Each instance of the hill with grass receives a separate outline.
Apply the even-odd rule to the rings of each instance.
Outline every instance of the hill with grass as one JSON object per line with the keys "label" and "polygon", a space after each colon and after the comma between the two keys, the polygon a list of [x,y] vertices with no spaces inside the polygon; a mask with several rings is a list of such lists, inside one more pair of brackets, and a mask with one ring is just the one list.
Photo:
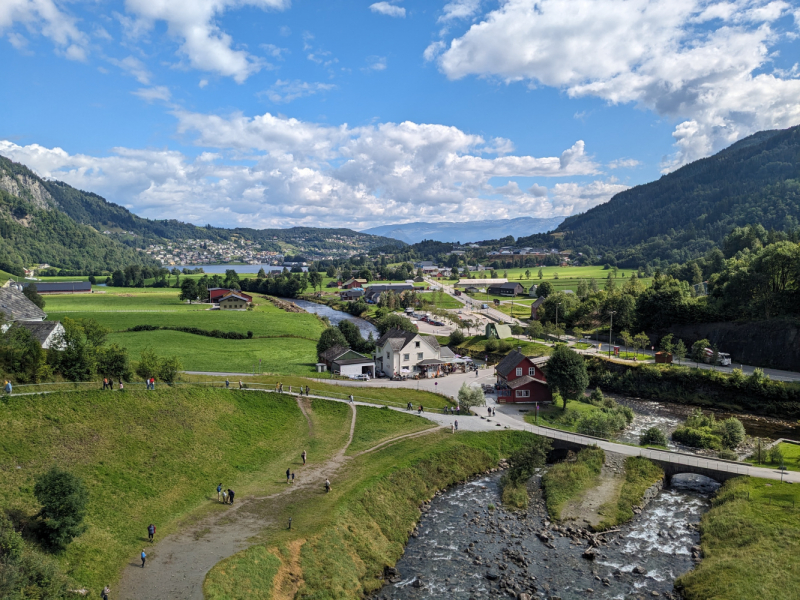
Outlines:
{"label": "hill with grass", "polygon": [[[670,263],[685,262],[721,245],[726,235],[736,227],[758,223],[768,230],[792,232],[800,228],[800,125],[789,129],[759,132],[710,157],[693,162],[653,182],[635,187],[614,196],[611,200],[584,213],[570,217],[555,229],[560,245],[593,255],[604,254],[603,260],[625,267],[636,267],[658,259]],[[533,236],[518,240],[518,245],[538,245],[546,240],[552,240],[552,236]]]}

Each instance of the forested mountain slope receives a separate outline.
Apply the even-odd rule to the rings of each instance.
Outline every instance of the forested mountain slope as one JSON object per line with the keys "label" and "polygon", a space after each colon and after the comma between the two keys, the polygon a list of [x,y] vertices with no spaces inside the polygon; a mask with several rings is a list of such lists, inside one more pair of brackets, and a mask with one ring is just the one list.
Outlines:
{"label": "forested mountain slope", "polygon": [[561,245],[579,250],[585,246],[596,252],[613,252],[620,266],[639,266],[655,259],[670,262],[684,262],[703,254],[709,249],[720,244],[724,237],[736,226],[759,223],[768,229],[784,231],[797,229],[800,222],[800,125],[786,130],[763,131],[742,140],[713,156],[694,162],[649,184],[637,186],[613,197],[609,202],[565,220],[555,231],[564,234]]}

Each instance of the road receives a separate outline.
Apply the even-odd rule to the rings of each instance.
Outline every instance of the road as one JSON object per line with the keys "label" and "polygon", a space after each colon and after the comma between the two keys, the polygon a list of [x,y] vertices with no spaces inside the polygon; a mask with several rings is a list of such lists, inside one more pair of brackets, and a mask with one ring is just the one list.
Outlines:
{"label": "road", "polygon": [[487,315],[497,322],[509,324],[523,324],[517,319],[509,316],[502,312],[492,308],[484,309],[480,309],[480,305],[484,302],[475,300],[463,294],[459,296],[454,295],[454,287],[443,282],[425,278],[426,282],[430,284],[432,289],[440,289],[475,312],[476,315]]}

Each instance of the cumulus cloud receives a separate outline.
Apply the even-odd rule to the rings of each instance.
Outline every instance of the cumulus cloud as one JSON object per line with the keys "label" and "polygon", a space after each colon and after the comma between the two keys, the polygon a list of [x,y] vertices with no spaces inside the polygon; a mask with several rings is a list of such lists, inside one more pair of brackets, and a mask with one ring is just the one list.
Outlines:
{"label": "cumulus cloud", "polygon": [[[0,33],[13,29],[15,24],[21,24],[29,31],[38,33],[50,39],[56,46],[58,52],[69,59],[82,61],[86,59],[88,42],[88,36],[77,28],[75,17],[61,10],[53,0],[3,0],[0,4]],[[22,37],[17,33],[9,31],[9,39],[16,48],[24,48],[25,44]]]}
{"label": "cumulus cloud", "polygon": [[443,13],[437,21],[446,23],[450,21],[469,18],[477,14],[480,8],[480,0],[454,0],[447,3],[443,8]]}
{"label": "cumulus cloud", "polygon": [[165,86],[153,86],[155,87],[141,88],[131,93],[149,102],[161,101],[168,102],[171,98],[171,91]]}
{"label": "cumulus cloud", "polygon": [[370,11],[392,17],[404,18],[406,15],[406,8],[398,6],[385,1],[381,1],[370,5]]}
{"label": "cumulus cloud", "polygon": [[[586,176],[598,173],[599,166],[585,153],[583,142],[578,142],[558,156],[546,157],[499,154],[496,149],[509,149],[508,139],[488,139],[449,126],[408,122],[379,124],[357,127],[323,125],[267,114],[251,117],[238,114],[224,116],[190,112],[173,108],[179,135],[204,150],[196,159],[178,151],[115,148],[109,156],[74,155],[58,148],[0,142],[0,153],[30,166],[42,175],[59,179],[81,188],[93,190],[150,218],[179,217],[198,223],[245,224],[258,227],[298,225],[366,227],[391,220],[466,220],[491,214],[497,216],[568,214],[571,205],[582,207],[603,197],[602,191],[562,192],[550,199],[544,186],[534,186],[523,192],[512,178]],[[494,188],[492,178],[503,178],[509,183]]]}
{"label": "cumulus cloud", "polygon": [[759,129],[786,127],[800,122],[800,79],[772,67],[773,47],[789,34],[782,34],[776,21],[790,14],[791,6],[784,1],[752,0],[716,1],[706,0],[507,0],[460,36],[452,40],[446,50],[432,45],[424,52],[427,59],[437,56],[440,69],[453,80],[470,75],[497,77],[509,82],[521,81],[563,89],[572,97],[595,96],[613,103],[633,103],[658,114],[681,121],[674,131],[677,151],[664,166],[666,171],[711,153]]}
{"label": "cumulus cloud", "polygon": [[634,159],[629,158],[625,159],[617,159],[612,161],[607,165],[609,169],[616,169],[620,168],[627,169],[634,168],[640,165],[640,161]]}
{"label": "cumulus cloud", "polygon": [[316,82],[306,82],[299,80],[288,81],[279,79],[271,88],[262,93],[273,103],[287,103],[299,98],[309,96],[334,89],[336,85]]}
{"label": "cumulus cloud", "polygon": [[606,181],[596,181],[586,184],[581,184],[572,182],[555,184],[552,189],[552,205],[554,209],[554,214],[563,215],[569,215],[584,212],[611,199],[614,195],[626,190],[630,187],[619,183],[613,179]]}
{"label": "cumulus cloud", "polygon": [[235,49],[233,39],[216,25],[215,20],[228,9],[246,5],[268,10],[282,10],[289,6],[291,0],[171,0],[167,2],[160,0],[126,0],[125,5],[128,12],[135,16],[135,22],[128,25],[129,29],[140,34],[142,30],[151,29],[156,21],[166,22],[169,34],[181,41],[181,50],[193,68],[230,77],[240,83],[263,68],[265,62],[241,49]]}
{"label": "cumulus cloud", "polygon": [[144,85],[150,85],[151,74],[141,60],[133,56],[129,56],[123,59],[108,58],[109,62],[120,68],[124,71],[136,78],[138,82]]}

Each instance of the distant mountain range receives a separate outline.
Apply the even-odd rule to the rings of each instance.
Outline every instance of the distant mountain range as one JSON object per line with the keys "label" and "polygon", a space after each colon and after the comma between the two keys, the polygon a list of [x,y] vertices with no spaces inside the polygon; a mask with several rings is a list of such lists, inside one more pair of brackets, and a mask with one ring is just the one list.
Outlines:
{"label": "distant mountain range", "polygon": [[411,244],[420,242],[424,240],[433,240],[443,242],[459,242],[464,243],[503,238],[510,235],[516,238],[550,231],[556,228],[564,221],[565,217],[538,218],[526,217],[509,219],[472,221],[464,222],[440,222],[434,223],[418,222],[395,225],[385,225],[364,230],[361,232],[369,234],[392,238]]}

